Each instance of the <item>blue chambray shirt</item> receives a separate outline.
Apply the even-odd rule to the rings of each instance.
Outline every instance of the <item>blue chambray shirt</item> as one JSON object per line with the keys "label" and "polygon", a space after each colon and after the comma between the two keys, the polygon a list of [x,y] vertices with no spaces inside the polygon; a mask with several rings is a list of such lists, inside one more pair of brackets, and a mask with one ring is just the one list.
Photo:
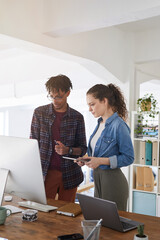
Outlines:
{"label": "blue chambray shirt", "polygon": [[127,124],[123,121],[123,119],[119,117],[117,113],[114,113],[112,116],[107,119],[105,123],[105,127],[96,143],[95,147],[94,154],[92,154],[92,150],[90,144],[91,140],[96,132],[102,119],[103,118],[98,118],[98,124],[95,129],[89,140],[88,149],[88,156],[101,157],[108,157],[110,160],[110,166],[106,165],[100,165],[99,168],[104,169],[113,169],[122,167],[127,166],[133,163],[134,159],[134,152],[132,142],[130,136],[130,129]]}

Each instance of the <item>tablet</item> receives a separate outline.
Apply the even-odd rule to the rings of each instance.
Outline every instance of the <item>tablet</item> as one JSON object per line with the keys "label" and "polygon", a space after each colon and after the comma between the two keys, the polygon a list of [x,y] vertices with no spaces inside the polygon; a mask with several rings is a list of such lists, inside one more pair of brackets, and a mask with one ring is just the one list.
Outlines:
{"label": "tablet", "polygon": [[64,156],[61,156],[65,159],[74,161],[77,160],[75,161],[80,161],[86,163],[84,162],[89,162],[90,160],[91,159],[87,159],[83,160],[85,159],[78,160],[77,158],[73,158]]}

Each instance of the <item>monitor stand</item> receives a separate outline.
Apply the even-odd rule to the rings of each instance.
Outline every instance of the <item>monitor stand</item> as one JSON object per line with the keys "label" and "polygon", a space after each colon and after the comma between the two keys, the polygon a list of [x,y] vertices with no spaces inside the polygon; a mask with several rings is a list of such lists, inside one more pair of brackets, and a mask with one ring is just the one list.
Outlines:
{"label": "monitor stand", "polygon": [[[8,169],[0,168],[0,206],[2,206],[4,192],[5,190],[5,188],[7,181],[9,171]],[[13,212],[11,213],[16,213],[24,211],[23,210],[23,209],[10,205],[4,205],[5,208],[6,206],[6,208],[11,210]]]}
{"label": "monitor stand", "polygon": [[0,207],[2,205],[3,197],[6,184],[9,171],[8,169],[0,168]]}

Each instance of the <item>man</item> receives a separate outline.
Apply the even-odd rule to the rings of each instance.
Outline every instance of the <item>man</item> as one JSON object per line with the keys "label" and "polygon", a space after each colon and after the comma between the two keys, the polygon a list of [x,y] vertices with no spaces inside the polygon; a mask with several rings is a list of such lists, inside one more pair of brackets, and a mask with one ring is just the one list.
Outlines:
{"label": "man", "polygon": [[85,154],[87,149],[86,142],[84,119],[82,115],[77,111],[69,107],[67,103],[67,98],[70,94],[70,90],[72,89],[72,84],[70,80],[67,76],[63,75],[59,75],[50,78],[46,83],[46,88],[48,92],[48,96],[52,103],[44,106],[38,107],[34,112],[31,127],[31,133],[30,137],[38,140],[39,144],[41,159],[43,174],[45,180],[45,184],[46,196],[49,198],[54,198],[58,192],[58,199],[66,201],[74,202],[77,189],[77,187],[83,180],[83,174],[81,168],[73,161],[62,158],[62,154],[71,157],[77,157],[81,156]]}

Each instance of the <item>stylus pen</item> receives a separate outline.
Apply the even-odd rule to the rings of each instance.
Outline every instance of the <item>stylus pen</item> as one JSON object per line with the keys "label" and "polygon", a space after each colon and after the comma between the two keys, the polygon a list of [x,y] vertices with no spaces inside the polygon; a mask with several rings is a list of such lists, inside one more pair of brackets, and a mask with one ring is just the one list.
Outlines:
{"label": "stylus pen", "polygon": [[86,240],[90,240],[94,233],[96,229],[101,223],[103,219],[100,219],[97,223],[96,225],[92,230],[86,239]]}
{"label": "stylus pen", "polygon": [[55,140],[54,139],[55,145],[59,145],[57,141]]}

